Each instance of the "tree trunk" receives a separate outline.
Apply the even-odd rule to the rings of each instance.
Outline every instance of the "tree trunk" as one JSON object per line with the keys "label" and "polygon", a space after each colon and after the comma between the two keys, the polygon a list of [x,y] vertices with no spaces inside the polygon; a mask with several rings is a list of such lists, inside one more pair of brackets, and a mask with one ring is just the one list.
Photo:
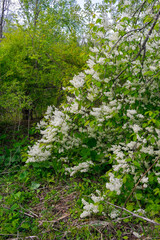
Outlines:
{"label": "tree trunk", "polygon": [[3,31],[4,19],[5,5],[5,1],[7,0],[2,0],[1,12],[0,23],[0,40],[1,42],[1,38],[3,37]]}
{"label": "tree trunk", "polygon": [[3,31],[5,20],[6,15],[5,11],[6,13],[9,9],[10,0],[0,0],[1,4],[0,2],[1,6],[0,4],[0,42],[3,36]]}

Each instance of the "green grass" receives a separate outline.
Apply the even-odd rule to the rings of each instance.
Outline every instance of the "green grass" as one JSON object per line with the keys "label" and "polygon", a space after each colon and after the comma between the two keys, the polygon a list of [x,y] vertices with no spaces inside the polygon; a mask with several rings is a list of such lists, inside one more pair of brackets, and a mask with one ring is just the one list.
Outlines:
{"label": "green grass", "polygon": [[[20,171],[14,174],[8,171],[9,174],[1,175],[0,182],[1,186],[0,197],[1,201],[0,210],[0,239],[16,239],[18,235],[18,239],[42,239],[46,240],[61,239],[89,239],[105,239],[137,239],[133,234],[134,231],[144,236],[140,239],[159,239],[159,229],[143,221],[132,218],[125,219],[119,222],[111,221],[110,217],[94,216],[84,219],[79,218],[82,208],[81,197],[92,192],[96,189],[98,182],[96,178],[94,184],[89,186],[87,180],[75,178],[71,179],[60,179],[59,176],[53,176],[50,174],[42,179],[36,177],[35,169],[26,169],[26,167],[22,167]],[[23,173],[28,170],[28,175]],[[35,236],[32,238],[29,236]]]}

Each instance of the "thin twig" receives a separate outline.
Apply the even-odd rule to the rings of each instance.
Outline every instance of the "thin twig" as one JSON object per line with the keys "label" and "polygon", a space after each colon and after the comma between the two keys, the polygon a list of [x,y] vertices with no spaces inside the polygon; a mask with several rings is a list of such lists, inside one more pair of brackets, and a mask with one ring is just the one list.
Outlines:
{"label": "thin twig", "polygon": [[51,223],[55,223],[61,220],[62,220],[67,217],[70,216],[70,212],[69,214],[66,214],[55,220],[47,221],[49,220],[40,220],[39,222],[39,226],[43,224],[42,223],[46,222]]}
{"label": "thin twig", "polygon": [[122,220],[127,219],[133,216],[130,215],[122,218],[117,218],[119,219],[114,220],[114,222],[118,222]]}
{"label": "thin twig", "polygon": [[136,10],[132,16],[132,18],[135,16],[138,11],[142,9],[146,2],[145,0],[140,6],[137,10],[136,8]]}
{"label": "thin twig", "polygon": [[[34,218],[35,216],[29,214],[20,210],[18,210],[19,212],[27,216]],[[10,210],[10,208],[4,205],[1,206],[4,208]],[[16,210],[16,209],[15,208],[15,210]]]}
{"label": "thin twig", "polygon": [[120,76],[121,75],[122,75],[124,71],[125,73],[125,71],[128,67],[129,64],[127,64],[127,66],[118,74],[116,78],[114,78],[114,81],[118,79]]}
{"label": "thin twig", "polygon": [[88,225],[91,227],[96,230],[96,231],[100,233],[101,239],[102,240],[103,240],[103,236],[102,232],[93,225]]}
{"label": "thin twig", "polygon": [[30,210],[28,210],[24,209],[20,204],[20,207],[25,211],[27,211],[34,216],[38,218],[39,218],[39,216]]}

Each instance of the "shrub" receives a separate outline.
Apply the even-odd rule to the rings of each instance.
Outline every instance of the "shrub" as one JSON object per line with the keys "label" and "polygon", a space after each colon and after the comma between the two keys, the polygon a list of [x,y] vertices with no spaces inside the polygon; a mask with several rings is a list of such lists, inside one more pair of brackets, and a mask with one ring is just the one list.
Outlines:
{"label": "shrub", "polygon": [[[61,162],[66,173],[72,176],[81,173],[89,172],[93,176],[98,174],[106,179],[106,185],[102,187],[102,192],[97,191],[97,195],[93,194],[88,202],[83,199],[84,211],[81,215],[81,217],[89,216],[93,213],[107,214],[112,218],[117,218],[126,206],[128,210],[137,213],[142,214],[146,213],[150,216],[156,218],[160,209],[159,205],[159,201],[160,192],[158,187],[160,183],[159,170],[160,141],[159,98],[159,61],[160,55],[158,49],[160,39],[158,31],[160,11],[160,7],[157,1],[153,3],[149,0],[144,2],[136,0],[131,4],[127,1],[119,1],[119,3],[114,5],[117,13],[110,18],[107,15],[99,17],[93,27],[93,46],[91,50],[90,58],[87,63],[88,69],[76,76],[70,81],[71,85],[64,90],[68,92],[68,102],[59,109],[50,106],[47,111],[42,121],[38,124],[42,137],[28,152],[28,158],[27,163],[38,162],[48,160],[54,163]],[[121,206],[120,210],[115,210],[116,203]],[[111,10],[110,4],[106,5],[107,11]]]}

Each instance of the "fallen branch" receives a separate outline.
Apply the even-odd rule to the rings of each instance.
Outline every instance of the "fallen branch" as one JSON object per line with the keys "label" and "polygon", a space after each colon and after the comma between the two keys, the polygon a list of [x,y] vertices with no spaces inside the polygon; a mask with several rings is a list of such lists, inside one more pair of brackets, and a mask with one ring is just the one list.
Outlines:
{"label": "fallen branch", "polygon": [[[0,234],[0,236],[17,236],[17,234]],[[21,236],[22,236],[22,235],[21,234]]]}
{"label": "fallen branch", "polygon": [[31,215],[37,217],[35,218],[39,218],[39,216],[30,210],[28,210],[24,209],[20,204],[20,206],[25,212],[25,214],[27,210],[29,215],[30,214],[31,214],[30,217]]}
{"label": "fallen branch", "polygon": [[43,222],[54,223],[58,222],[58,221],[62,220],[67,217],[70,216],[70,212],[69,214],[66,214],[55,220],[47,221],[49,220],[43,220],[39,221],[39,226],[42,225]]}
{"label": "fallen branch", "polygon": [[77,226],[77,228],[81,228],[81,227],[86,225],[89,226],[101,226],[106,227],[112,224],[110,222],[95,220],[95,221],[91,221],[86,223],[87,222],[80,224],[82,225]]}
{"label": "fallen branch", "polygon": [[35,239],[33,238],[40,239],[36,236],[27,236],[29,237],[25,237],[25,239]]}
{"label": "fallen branch", "polygon": [[118,206],[109,202],[106,203],[113,206],[115,206],[113,207],[123,210],[121,211],[125,211],[129,213],[135,217],[140,218],[155,225],[159,225],[160,227],[160,224],[156,222],[155,221],[145,217],[139,215],[130,211],[123,207]]}

